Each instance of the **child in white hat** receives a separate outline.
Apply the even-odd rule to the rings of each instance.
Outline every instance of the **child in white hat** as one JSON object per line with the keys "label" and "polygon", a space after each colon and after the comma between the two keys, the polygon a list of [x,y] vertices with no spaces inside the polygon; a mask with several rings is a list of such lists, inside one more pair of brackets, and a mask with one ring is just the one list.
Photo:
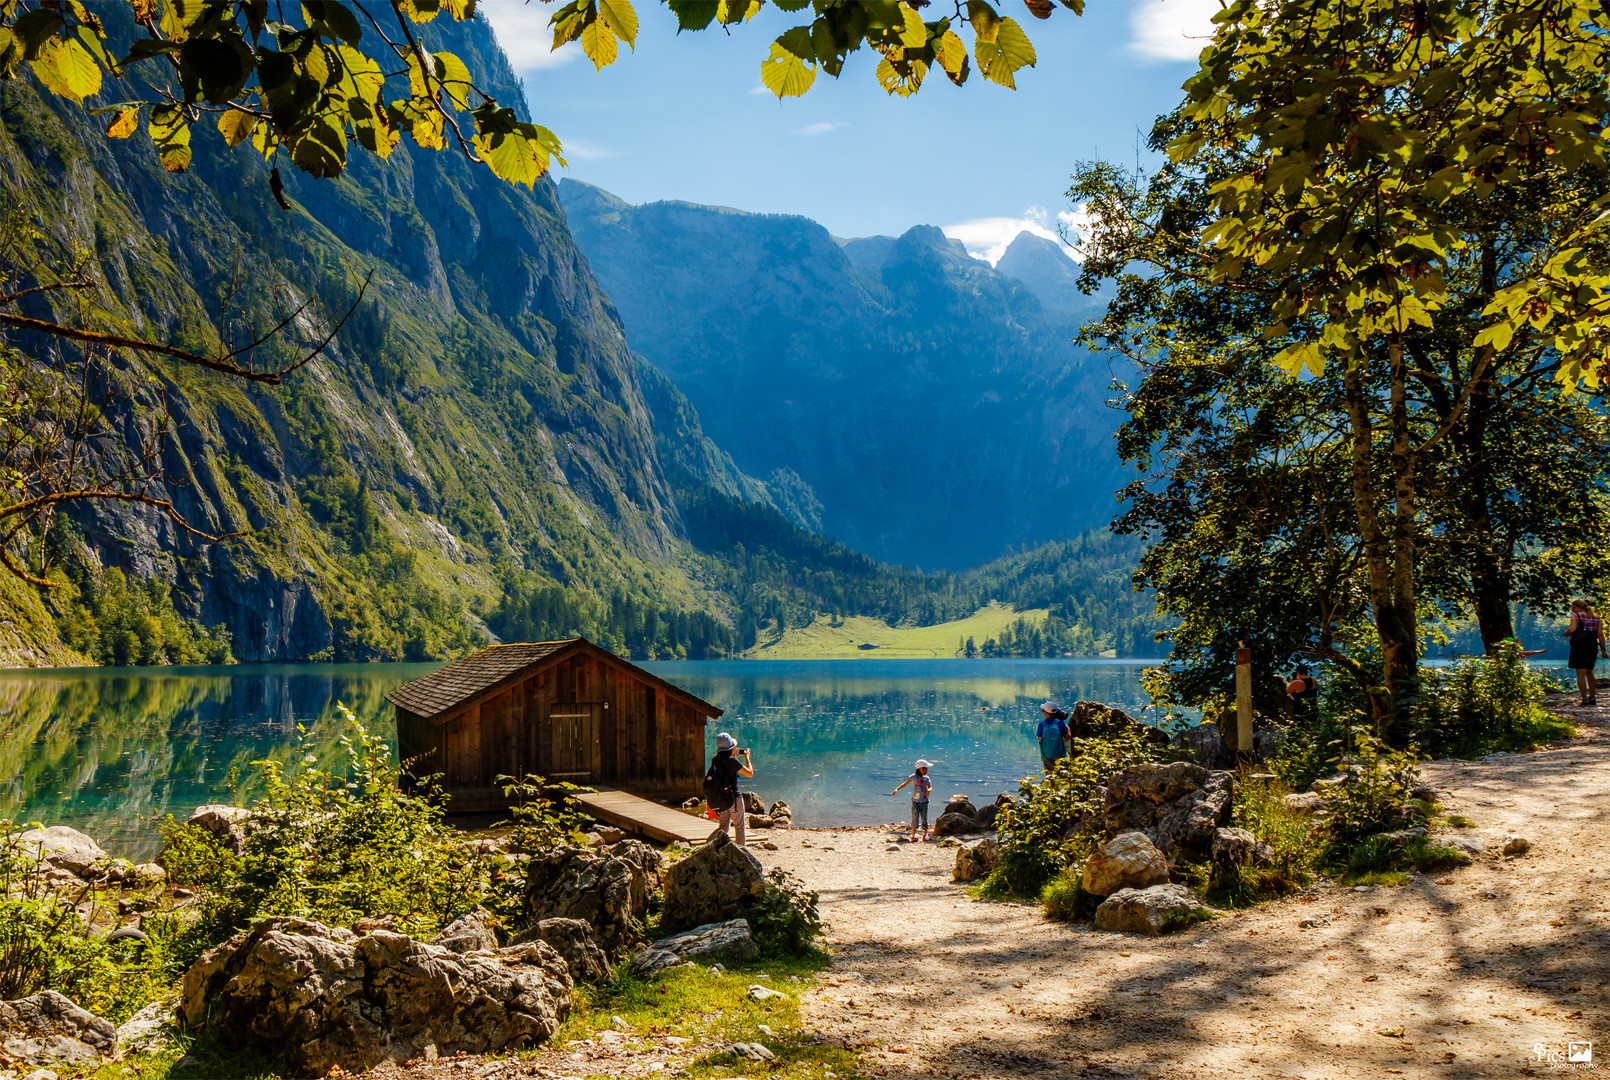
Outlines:
{"label": "child in white hat", "polygon": [[932,787],[932,782],[928,775],[931,763],[924,759],[918,759],[915,764],[915,772],[890,794],[895,795],[909,785],[913,785],[910,841],[914,842],[918,839],[917,832],[920,819],[922,831],[921,839],[925,841],[930,839],[928,819],[929,798]]}

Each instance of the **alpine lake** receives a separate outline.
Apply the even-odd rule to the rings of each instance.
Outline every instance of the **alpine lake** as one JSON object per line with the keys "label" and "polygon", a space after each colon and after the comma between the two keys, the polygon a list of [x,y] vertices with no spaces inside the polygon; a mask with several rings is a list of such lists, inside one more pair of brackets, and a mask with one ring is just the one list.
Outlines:
{"label": "alpine lake", "polygon": [[[159,848],[158,824],[166,814],[183,820],[198,804],[249,802],[261,789],[261,762],[276,761],[289,771],[309,762],[336,769],[346,758],[340,739],[352,731],[336,708],[343,702],[371,732],[394,739],[394,718],[385,693],[440,666],[436,663],[0,670],[0,716],[5,717],[0,815],[13,821],[68,825],[86,832],[116,856],[151,857]],[[653,662],[641,665],[726,711],[706,728],[707,758],[720,730],[753,750],[756,777],[742,784],[768,801],[787,800],[800,828],[898,821],[908,818],[908,793],[890,797],[919,757],[931,760],[936,803],[960,792],[985,803],[1040,768],[1034,733],[1041,701],[1103,700],[1145,719],[1141,673],[1153,660],[862,660]]]}

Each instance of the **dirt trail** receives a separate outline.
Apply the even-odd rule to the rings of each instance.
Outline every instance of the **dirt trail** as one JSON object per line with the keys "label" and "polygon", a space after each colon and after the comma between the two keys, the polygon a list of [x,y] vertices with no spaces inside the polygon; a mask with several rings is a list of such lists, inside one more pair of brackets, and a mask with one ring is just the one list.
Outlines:
{"label": "dirt trail", "polygon": [[[1183,1076],[1198,1077],[1504,1077],[1556,1071],[1536,1048],[1563,1063],[1568,1042],[1594,1041],[1600,1067],[1610,1067],[1610,915],[1605,900],[1610,850],[1610,713],[1565,711],[1583,725],[1580,737],[1562,748],[1474,763],[1430,763],[1421,768],[1490,843],[1514,832],[1532,841],[1531,853],[1508,861],[1491,855],[1462,870],[1414,877],[1405,887],[1357,891],[1330,886],[1159,939],[1139,939],[1046,922],[1033,905],[974,901],[949,881],[955,850],[921,843],[886,852],[892,834],[872,828],[774,833],[778,850],[756,853],[800,875],[821,893],[835,959],[831,973],[805,997],[806,1025],[864,1050],[867,1071],[889,1077]],[[1298,922],[1312,916],[1327,924],[1302,930]]]}

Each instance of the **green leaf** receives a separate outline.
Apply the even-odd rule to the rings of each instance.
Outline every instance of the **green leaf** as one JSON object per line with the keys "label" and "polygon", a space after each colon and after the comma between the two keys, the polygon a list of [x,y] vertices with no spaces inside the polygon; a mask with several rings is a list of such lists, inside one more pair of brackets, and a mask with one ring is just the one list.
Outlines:
{"label": "green leaf", "polygon": [[761,63],[761,76],[763,84],[780,98],[803,95],[813,85],[816,75],[816,66],[814,61],[808,66],[801,58],[782,45],[780,39],[772,44],[770,57]]}
{"label": "green leaf", "polygon": [[719,0],[666,0],[668,6],[678,19],[678,32],[705,30],[715,18],[720,4]]}
{"label": "green leaf", "polygon": [[638,30],[638,17],[629,0],[597,0],[598,16],[618,38],[635,49],[635,40]]}
{"label": "green leaf", "polygon": [[102,81],[101,70],[89,53],[78,41],[50,37],[39,46],[37,58],[30,62],[34,73],[51,92],[76,102],[99,92]]}
{"label": "green leaf", "polygon": [[356,46],[362,35],[362,28],[356,16],[345,3],[314,0],[311,4],[305,0],[301,6],[308,27],[315,30],[325,37],[337,38],[349,45]]}
{"label": "green leaf", "polygon": [[186,99],[192,102],[204,100],[212,104],[220,104],[232,100],[244,87],[255,67],[256,56],[237,34],[229,34],[222,37],[194,36],[183,45],[179,54],[179,72]]}
{"label": "green leaf", "polygon": [[66,23],[58,12],[47,8],[25,12],[12,23],[11,30],[16,38],[24,47],[26,58],[33,60],[46,40],[53,37]]}
{"label": "green leaf", "polygon": [[346,154],[346,140],[344,132],[328,115],[322,114],[292,139],[290,147],[293,161],[306,172],[318,178],[326,179],[338,176],[344,167]]}

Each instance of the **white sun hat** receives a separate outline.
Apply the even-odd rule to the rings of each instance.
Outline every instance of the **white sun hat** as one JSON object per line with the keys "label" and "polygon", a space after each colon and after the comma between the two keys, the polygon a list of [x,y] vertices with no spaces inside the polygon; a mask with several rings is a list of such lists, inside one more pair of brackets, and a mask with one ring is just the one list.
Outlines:
{"label": "white sun hat", "polygon": [[716,746],[718,750],[729,750],[736,747],[736,741],[732,735],[728,733],[723,732],[716,735]]}
{"label": "white sun hat", "polygon": [[932,763],[931,763],[925,759],[918,759],[915,764],[914,768],[932,768]]}
{"label": "white sun hat", "polygon": [[1046,700],[1041,706],[1042,711],[1049,713],[1062,711],[1057,703],[1053,700]]}

